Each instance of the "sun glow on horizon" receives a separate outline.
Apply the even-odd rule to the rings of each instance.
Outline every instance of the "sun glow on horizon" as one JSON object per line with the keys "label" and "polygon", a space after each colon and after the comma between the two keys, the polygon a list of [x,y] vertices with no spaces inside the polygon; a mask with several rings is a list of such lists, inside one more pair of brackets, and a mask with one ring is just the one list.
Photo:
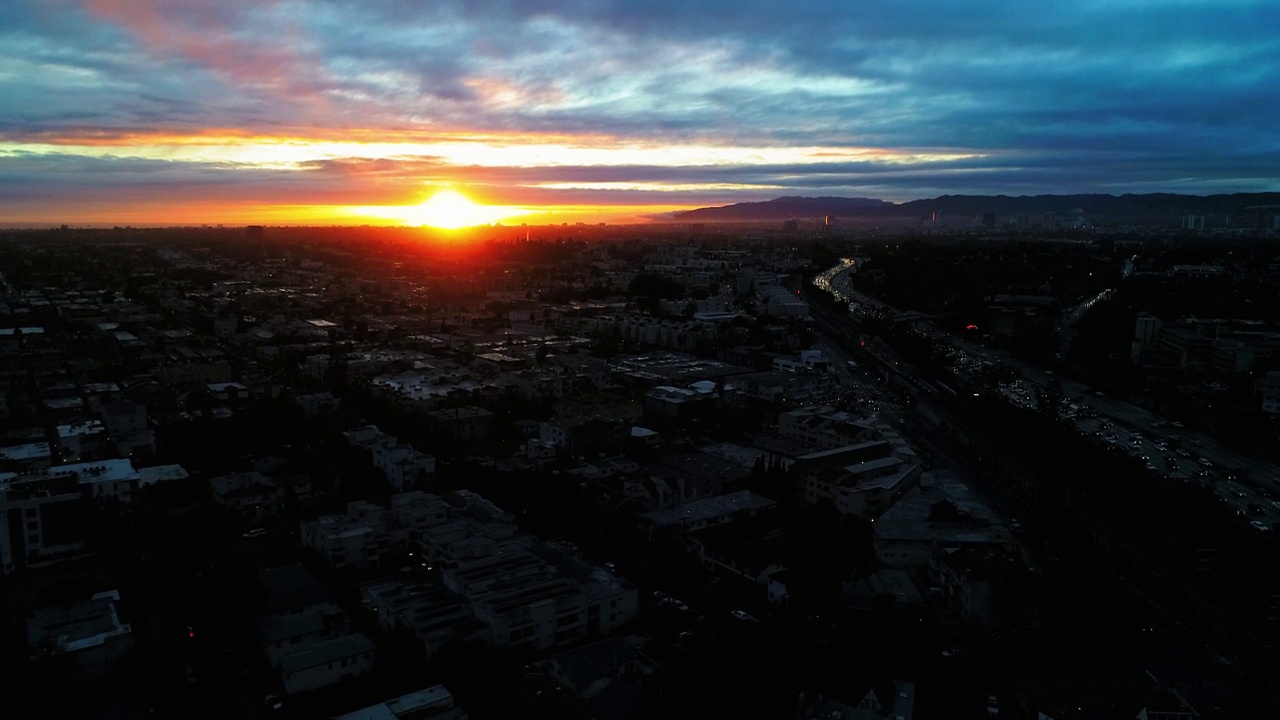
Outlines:
{"label": "sun glow on horizon", "polygon": [[491,206],[477,204],[455,190],[441,190],[419,205],[405,206],[382,206],[353,208],[352,214],[396,220],[408,225],[426,226],[441,229],[457,229],[489,224],[505,219],[530,213],[528,209],[509,206]]}

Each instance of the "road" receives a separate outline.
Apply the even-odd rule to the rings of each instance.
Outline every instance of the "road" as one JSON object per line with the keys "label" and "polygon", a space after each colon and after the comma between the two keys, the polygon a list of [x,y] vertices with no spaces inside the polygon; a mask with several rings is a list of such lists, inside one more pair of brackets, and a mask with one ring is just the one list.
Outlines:
{"label": "road", "polygon": [[[1113,422],[1126,441],[1130,432],[1137,431],[1150,445],[1131,446],[1121,442],[1120,447],[1139,457],[1145,455],[1156,465],[1158,471],[1173,477],[1185,472],[1183,459],[1196,463],[1202,458],[1212,463],[1214,480],[1233,480],[1233,485],[1215,481],[1215,487],[1232,512],[1238,511],[1242,523],[1262,522],[1266,527],[1280,527],[1280,501],[1280,466],[1255,456],[1241,454],[1224,447],[1214,439],[1196,431],[1184,428],[1135,404],[1101,394],[1085,383],[1058,376],[1054,372],[1014,357],[1006,351],[988,347],[977,341],[944,332],[927,322],[919,322],[914,326],[935,341],[946,343],[972,357],[1014,370],[1024,380],[1026,393],[1005,392],[1006,401],[1034,408],[1041,390],[1056,385],[1066,398]],[[821,289],[830,289],[843,299],[891,316],[903,316],[903,312],[855,292],[850,282],[854,265],[842,264],[827,271],[815,285]],[[1170,473],[1167,460],[1177,448],[1185,448],[1191,457],[1173,461],[1179,466]],[[1080,306],[1090,306],[1110,292],[1104,291]],[[1169,453],[1154,446],[1161,440],[1169,446]],[[1081,425],[1080,429],[1092,431],[1098,428]],[[838,345],[828,340],[824,348]],[[1249,512],[1251,507],[1262,512]]]}
{"label": "road", "polygon": [[[1212,438],[1193,430],[1179,427],[1174,423],[1132,403],[1100,394],[1084,383],[1060,377],[1054,373],[1011,356],[1007,352],[988,348],[972,341],[935,331],[937,339],[947,341],[969,354],[1015,370],[1022,379],[1038,391],[1057,383],[1067,399],[1089,408],[1115,425],[1121,449],[1131,449],[1131,455],[1153,458],[1162,473],[1169,474],[1161,461],[1177,448],[1185,449],[1190,457],[1177,460],[1178,470],[1173,476],[1186,473],[1183,465],[1199,465],[1198,459],[1203,458],[1211,462],[1217,479],[1226,479],[1227,471],[1238,472],[1237,484],[1229,486],[1219,482],[1215,485],[1232,510],[1259,507],[1264,512],[1240,515],[1245,522],[1259,519],[1269,526],[1280,526],[1280,507],[1271,504],[1280,497],[1280,467],[1255,456],[1243,455],[1223,447]],[[1130,447],[1126,440],[1136,430],[1145,441],[1142,445]],[[1080,430],[1097,431],[1097,424],[1079,424]],[[1169,452],[1156,448],[1155,444],[1162,441],[1169,445]]]}
{"label": "road", "polygon": [[[1097,543],[1107,550],[1117,577],[1206,648],[1230,648],[1239,655],[1223,660],[1269,701],[1275,701],[1274,688],[1266,681],[1276,660],[1268,632],[1252,623],[1257,616],[1249,601],[1221,582],[1227,578],[1216,576],[1212,593],[1196,586],[1200,572],[1188,557],[1170,556],[1171,551],[1159,543],[1153,544],[1132,521],[1111,511],[1107,502],[1073,503],[1077,514]],[[1077,431],[1090,432],[1103,429],[1098,414],[1109,420],[1119,450],[1150,458],[1155,471],[1181,476],[1204,469],[1201,458],[1214,466],[1221,477],[1214,487],[1232,509],[1246,509],[1242,522],[1251,520],[1246,507],[1267,497],[1257,493],[1256,477],[1265,477],[1269,486],[1279,474],[1269,463],[1228,452],[1197,433],[1187,432],[1134,405],[1098,395],[1082,383],[1057,378],[1053,373],[1012,358],[1008,355],[941,332],[924,322],[916,326],[938,341],[947,342],[973,356],[1012,368],[1033,390],[1059,385],[1067,398],[1090,409],[1076,417]],[[1020,469],[1015,462],[1011,467],[1032,482],[1052,474],[1052,468]],[[1224,468],[1249,467],[1253,481],[1228,480]],[[831,325],[831,333],[846,334],[841,319],[820,313],[814,316]],[[949,417],[949,426],[965,429],[970,425]],[[920,402],[934,402],[922,394]],[[1176,452],[1184,448],[1187,458]],[[976,427],[963,431],[978,433]],[[986,448],[985,437],[978,440]]]}

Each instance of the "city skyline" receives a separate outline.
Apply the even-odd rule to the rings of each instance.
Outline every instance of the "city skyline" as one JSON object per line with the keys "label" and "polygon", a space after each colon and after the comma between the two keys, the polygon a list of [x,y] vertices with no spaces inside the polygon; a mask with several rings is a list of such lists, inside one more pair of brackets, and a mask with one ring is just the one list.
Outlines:
{"label": "city skyline", "polygon": [[997,194],[1172,192],[1199,193],[1280,191],[1275,82],[1280,65],[1280,8],[1264,2],[1067,2],[1039,8],[1015,2],[977,8],[933,0],[890,3],[649,3],[644,6],[591,2],[479,3],[230,2],[199,9],[182,2],[11,2],[0,39],[0,223],[412,223],[423,220],[417,206],[447,188],[490,208],[479,221],[636,221],[680,209],[793,195],[873,197],[901,201],[952,193]]}

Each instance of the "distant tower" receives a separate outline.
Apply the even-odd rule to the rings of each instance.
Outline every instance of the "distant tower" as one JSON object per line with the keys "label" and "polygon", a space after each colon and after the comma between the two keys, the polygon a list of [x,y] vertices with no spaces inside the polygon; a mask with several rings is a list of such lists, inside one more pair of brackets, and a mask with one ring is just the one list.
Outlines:
{"label": "distant tower", "polygon": [[823,232],[824,236],[829,236],[833,230],[834,222],[834,218],[828,214],[824,219]]}

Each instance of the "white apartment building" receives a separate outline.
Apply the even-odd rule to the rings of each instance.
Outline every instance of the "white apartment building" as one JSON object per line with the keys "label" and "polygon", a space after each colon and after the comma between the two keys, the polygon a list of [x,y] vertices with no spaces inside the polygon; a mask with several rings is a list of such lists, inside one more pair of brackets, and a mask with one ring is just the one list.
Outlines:
{"label": "white apartment building", "polygon": [[388,482],[397,492],[405,492],[416,486],[418,482],[435,473],[436,469],[436,460],[434,456],[419,452],[407,444],[398,443],[393,445],[381,444],[373,446],[372,453],[374,465],[382,471]]}
{"label": "white apartment building", "polygon": [[271,667],[279,668],[284,658],[293,652],[301,645],[324,641],[349,634],[351,630],[350,620],[340,607],[330,601],[309,606],[296,613],[268,615],[259,622],[265,654]]}
{"label": "white apartment building", "polygon": [[321,688],[371,673],[374,668],[374,643],[364,633],[354,633],[301,646],[299,650],[282,657],[279,665],[282,684],[286,693],[291,694]]}
{"label": "white apartment building", "polygon": [[460,708],[456,706],[452,694],[442,685],[436,685],[397,698],[336,717],[335,720],[466,720],[466,713]]}

